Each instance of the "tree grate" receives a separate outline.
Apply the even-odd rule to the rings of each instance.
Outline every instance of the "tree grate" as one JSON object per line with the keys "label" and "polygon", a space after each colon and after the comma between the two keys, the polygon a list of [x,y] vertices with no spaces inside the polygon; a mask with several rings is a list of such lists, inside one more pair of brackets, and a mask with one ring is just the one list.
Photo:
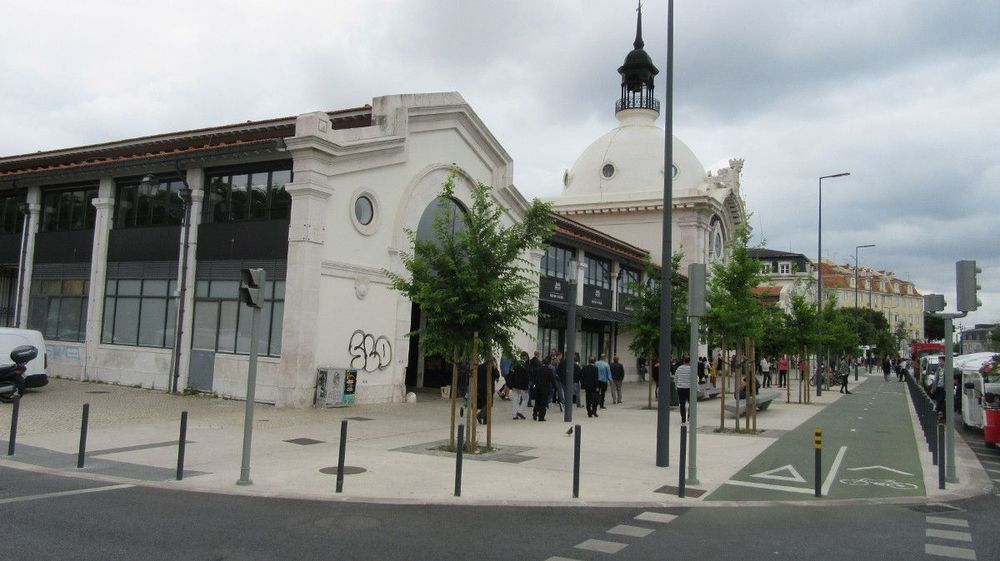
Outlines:
{"label": "tree grate", "polygon": [[323,443],[324,441],[317,440],[309,438],[294,438],[296,439],[285,440],[284,442],[305,446],[308,445]]}

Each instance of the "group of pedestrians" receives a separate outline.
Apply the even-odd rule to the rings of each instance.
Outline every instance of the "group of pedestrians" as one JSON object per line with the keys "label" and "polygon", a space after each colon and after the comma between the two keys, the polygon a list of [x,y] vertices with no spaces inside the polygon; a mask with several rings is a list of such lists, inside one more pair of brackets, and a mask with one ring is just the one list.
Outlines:
{"label": "group of pedestrians", "polygon": [[[543,422],[551,405],[557,405],[562,412],[564,406],[585,407],[581,402],[581,389],[584,395],[588,417],[598,417],[598,409],[605,409],[605,401],[609,388],[613,404],[622,403],[622,385],[624,378],[624,368],[616,355],[611,363],[607,363],[606,356],[603,352],[597,360],[590,356],[587,365],[581,367],[579,353],[576,353],[571,366],[562,352],[552,350],[543,360],[537,350],[530,359],[527,352],[521,352],[519,358],[511,361],[507,370],[500,366],[506,383],[500,391],[501,397],[511,401],[513,420],[525,420],[525,410],[531,407],[533,420]],[[568,388],[564,385],[567,369],[572,367],[572,387]]]}

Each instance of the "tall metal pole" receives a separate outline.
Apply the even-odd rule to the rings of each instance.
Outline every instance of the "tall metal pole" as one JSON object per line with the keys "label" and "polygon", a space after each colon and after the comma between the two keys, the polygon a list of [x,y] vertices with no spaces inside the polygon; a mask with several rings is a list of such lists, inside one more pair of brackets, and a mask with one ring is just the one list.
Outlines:
{"label": "tall metal pole", "polygon": [[[866,244],[864,245],[856,245],[855,250],[855,319],[858,320],[859,296],[859,261],[858,250],[861,248],[875,247],[875,244]],[[855,369],[855,381],[857,382],[859,377],[858,372],[859,365],[857,360],[855,360],[854,371]]]}
{"label": "tall metal pole", "polygon": [[[240,477],[236,484],[241,485],[249,485],[253,483],[249,477],[250,469],[250,458],[254,412],[254,408],[258,351],[258,327],[260,316],[260,309],[256,306],[250,306],[252,310],[247,387],[247,391],[245,407],[244,434]],[[259,287],[266,286],[266,272],[261,268],[259,280]]]}
{"label": "tall metal pole", "polygon": [[180,372],[181,351],[185,308],[188,262],[191,216],[191,191],[185,178],[181,177],[185,186],[180,195],[184,205],[182,254],[181,259],[181,271],[178,285],[179,289],[178,293],[179,297],[174,345],[174,356],[170,391],[175,394],[178,390],[178,384]]}
{"label": "tall metal pole", "polygon": [[563,375],[564,397],[563,409],[565,422],[572,422],[574,405],[571,398],[565,399],[572,394],[570,389],[574,387],[573,382],[575,370],[575,344],[577,284],[579,280],[576,260],[570,260],[571,270],[569,274],[570,279],[569,295],[570,299],[567,312],[567,319],[565,365],[565,370]]}
{"label": "tall metal pole", "polygon": [[27,203],[23,203],[18,210],[23,213],[22,234],[18,276],[17,297],[15,307],[15,315],[13,323],[16,327],[21,328],[25,327],[21,322],[21,312],[23,304],[23,294],[25,290],[25,271],[27,252],[28,229],[30,226],[30,208]]}
{"label": "tall metal pole", "polygon": [[698,484],[697,473],[697,441],[698,379],[698,350],[700,317],[693,316],[689,318],[690,324],[690,353],[691,365],[688,413],[689,428],[688,441],[688,472],[687,483]]}
{"label": "tall metal pole", "polygon": [[952,317],[945,315],[944,320],[945,342],[945,381],[944,385],[945,393],[945,443],[946,477],[948,482],[954,483],[958,482],[955,467],[954,428],[955,430],[954,405],[953,350]]}
{"label": "tall metal pole", "polygon": [[657,400],[656,464],[659,467],[669,467],[669,459],[670,399],[672,394],[672,384],[670,375],[671,339],[672,243],[672,194],[673,104],[673,0],[667,0],[667,51],[665,109],[665,129],[662,242],[661,251],[661,290],[659,355],[660,369],[660,387]]}
{"label": "tall metal pole", "polygon": [[833,174],[819,177],[818,188],[818,248],[817,277],[818,281],[817,294],[818,322],[817,320],[818,338],[817,346],[816,393],[818,397],[822,395],[822,379],[823,369],[821,369],[823,362],[822,329],[823,322],[822,275],[822,185],[823,179],[842,177],[850,175],[849,171],[843,173]]}

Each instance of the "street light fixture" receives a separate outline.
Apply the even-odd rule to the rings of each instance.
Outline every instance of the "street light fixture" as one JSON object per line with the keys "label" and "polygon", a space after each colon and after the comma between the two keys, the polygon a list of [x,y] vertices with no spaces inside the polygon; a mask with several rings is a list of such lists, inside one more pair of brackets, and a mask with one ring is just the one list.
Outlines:
{"label": "street light fixture", "polygon": [[[818,318],[817,325],[819,338],[817,356],[817,375],[820,373],[820,367],[823,363],[822,350],[822,310],[823,306],[822,301],[822,199],[822,184],[824,179],[836,178],[850,176],[850,172],[843,172],[841,173],[828,175],[819,177],[818,188],[819,197],[818,202],[818,236],[817,289],[817,298]],[[817,377],[816,384],[816,393],[817,397],[822,396],[821,380]]]}
{"label": "street light fixture", "polygon": [[[180,278],[178,284],[178,296],[177,321],[175,328],[173,362],[171,376],[168,386],[173,394],[177,392],[180,372],[181,351],[185,306],[190,235],[192,193],[183,171],[178,167],[177,174],[184,187],[178,193],[183,205],[182,230],[182,247],[180,269]],[[140,180],[140,185],[148,188],[159,183],[155,175],[147,174]]]}
{"label": "street light fixture", "polygon": [[[862,248],[867,248],[876,247],[876,244],[866,244],[862,245],[857,245],[855,249],[855,318],[858,319],[859,283],[859,263],[858,250]],[[858,364],[855,360],[855,382],[858,382]]]}
{"label": "street light fixture", "polygon": [[578,266],[576,258],[571,258],[568,264],[567,281],[569,285],[569,301],[567,311],[566,346],[564,361],[565,367],[563,375],[563,406],[565,422],[572,422],[573,408],[572,399],[566,399],[573,387],[573,380],[575,372],[575,347],[576,311]]}

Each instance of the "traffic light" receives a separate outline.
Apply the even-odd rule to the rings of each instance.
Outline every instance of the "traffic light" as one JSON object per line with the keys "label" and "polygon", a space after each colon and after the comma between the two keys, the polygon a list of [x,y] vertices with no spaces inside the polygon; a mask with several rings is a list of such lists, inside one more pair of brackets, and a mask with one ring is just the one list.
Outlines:
{"label": "traffic light", "polygon": [[924,311],[929,313],[940,312],[945,309],[946,305],[943,294],[926,294],[924,297]]}
{"label": "traffic light", "polygon": [[706,298],[706,267],[704,263],[691,263],[688,267],[688,315],[691,317],[704,317],[708,309]]}
{"label": "traffic light", "polygon": [[978,298],[978,291],[982,288],[978,284],[977,274],[983,272],[976,264],[976,260],[962,260],[956,262],[957,302],[957,310],[964,312],[969,312],[977,310],[981,304]]}
{"label": "traffic light", "polygon": [[247,305],[258,309],[262,307],[263,303],[263,287],[265,280],[265,274],[264,269],[258,268],[252,269],[241,269],[240,297],[240,301]]}

